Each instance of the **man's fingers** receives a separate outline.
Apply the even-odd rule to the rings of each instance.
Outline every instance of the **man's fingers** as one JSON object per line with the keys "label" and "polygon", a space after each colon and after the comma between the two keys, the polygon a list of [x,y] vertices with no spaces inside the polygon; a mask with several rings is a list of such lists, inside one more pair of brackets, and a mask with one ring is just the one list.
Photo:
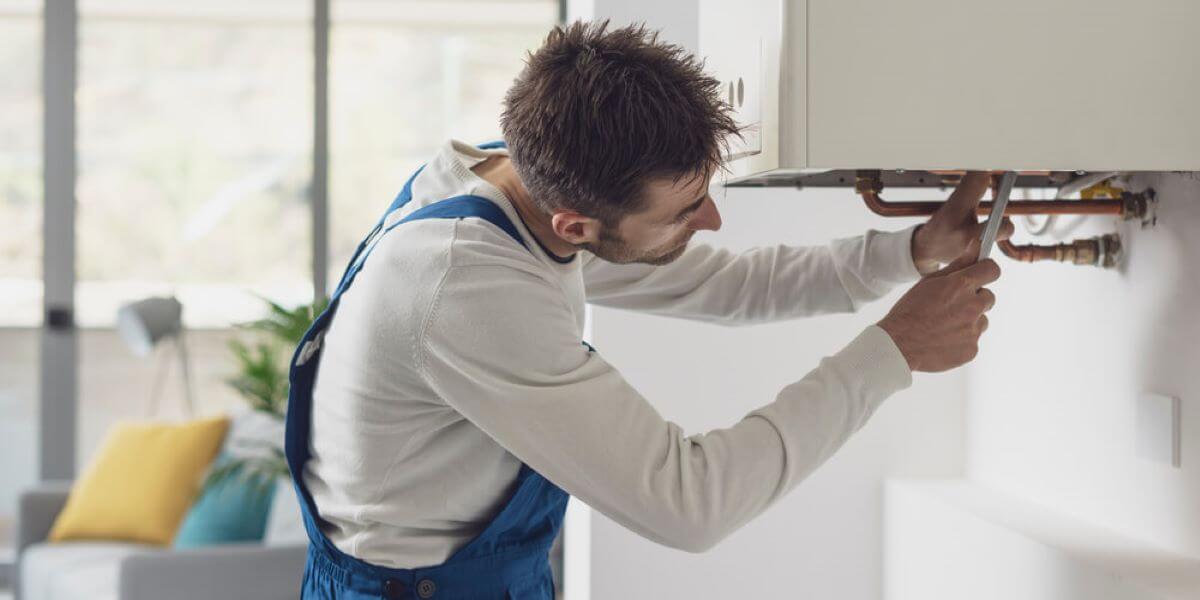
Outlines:
{"label": "man's fingers", "polygon": [[990,290],[986,288],[980,288],[977,293],[983,306],[982,311],[985,312],[989,311],[994,307],[996,299],[995,294]]}
{"label": "man's fingers", "polygon": [[975,289],[977,289],[995,281],[999,278],[1001,271],[999,266],[993,259],[986,259],[960,269],[957,273],[957,275],[969,281]]}
{"label": "man's fingers", "polygon": [[963,269],[973,264],[977,261],[980,250],[981,241],[976,236],[968,245],[966,249],[960,256],[943,268],[933,275],[946,275]]}
{"label": "man's fingers", "polygon": [[1008,217],[1004,217],[1001,227],[998,232],[996,239],[998,240],[1006,240],[1011,238],[1015,230],[1015,227],[1012,221]]}
{"label": "man's fingers", "polygon": [[976,210],[984,195],[990,186],[991,178],[990,173],[974,171],[966,174],[960,181],[958,185],[947,201],[943,209],[952,213],[956,216],[974,215]]}
{"label": "man's fingers", "polygon": [[[1001,226],[996,235],[996,241],[1010,239],[1015,230],[1014,224],[1008,217],[1004,217]],[[988,224],[987,219],[978,223],[974,230],[974,236],[981,238]]]}
{"label": "man's fingers", "polygon": [[[1012,221],[1006,216],[1002,222],[1001,226],[996,235],[995,241],[1007,240],[1011,238],[1015,231],[1015,227]],[[988,224],[986,220],[980,222],[974,227],[972,235],[976,238],[981,238]]]}

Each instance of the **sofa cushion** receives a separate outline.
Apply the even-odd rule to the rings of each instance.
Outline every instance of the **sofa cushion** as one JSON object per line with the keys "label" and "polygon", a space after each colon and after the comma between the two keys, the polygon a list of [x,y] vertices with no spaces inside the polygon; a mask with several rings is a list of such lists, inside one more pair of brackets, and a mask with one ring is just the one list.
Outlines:
{"label": "sofa cushion", "polygon": [[[287,468],[282,458],[285,427],[281,417],[256,410],[235,411],[219,457],[199,498],[192,506],[174,538],[174,547],[180,549],[227,543],[262,541],[275,488],[274,481],[262,465],[276,465],[286,473]],[[214,481],[211,476],[215,473],[224,473],[224,477]],[[230,469],[247,466],[252,467],[229,473]]]}
{"label": "sofa cushion", "polygon": [[20,582],[22,600],[73,600],[83,598],[94,600],[117,600],[119,568],[123,558],[132,554],[157,551],[154,547],[138,544],[114,542],[65,542],[35,544],[23,550],[20,560]]}
{"label": "sofa cushion", "polygon": [[164,545],[170,543],[186,513],[198,494],[202,478],[216,456],[229,425],[229,419],[223,417],[178,423],[152,422],[121,422],[111,429],[97,454],[74,486],[48,537],[49,541],[84,540],[116,540]]}
{"label": "sofa cushion", "polygon": [[[229,543],[262,541],[275,487],[273,481],[256,474],[237,473],[226,476],[222,479],[206,486],[199,499],[192,507],[176,535],[173,544],[176,549],[182,549]],[[230,458],[222,457],[217,460],[217,468],[228,468]]]}

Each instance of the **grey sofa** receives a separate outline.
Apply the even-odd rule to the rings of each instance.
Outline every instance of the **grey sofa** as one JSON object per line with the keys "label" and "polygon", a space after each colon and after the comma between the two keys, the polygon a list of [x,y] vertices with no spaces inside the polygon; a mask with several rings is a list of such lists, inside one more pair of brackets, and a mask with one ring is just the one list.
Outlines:
{"label": "grey sofa", "polygon": [[45,539],[55,519],[65,503],[70,487],[70,482],[47,482],[25,492],[20,498],[17,537],[16,600],[202,600],[218,598],[229,600],[278,600],[298,598],[307,549],[303,545],[267,546],[260,544],[232,544],[189,550],[178,550],[119,542],[82,542],[46,543]]}

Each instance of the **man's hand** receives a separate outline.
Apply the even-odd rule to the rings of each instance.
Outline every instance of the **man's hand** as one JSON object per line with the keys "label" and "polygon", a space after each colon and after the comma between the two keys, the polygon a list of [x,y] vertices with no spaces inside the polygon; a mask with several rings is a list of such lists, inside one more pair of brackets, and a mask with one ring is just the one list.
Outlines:
{"label": "man's hand", "polygon": [[[949,262],[961,255],[972,241],[980,239],[985,224],[978,221],[976,210],[991,182],[991,174],[984,172],[971,172],[966,174],[948,200],[930,217],[929,221],[918,227],[912,237],[912,254],[914,263],[920,273],[926,275],[937,270],[940,264]],[[1009,238],[1013,232],[1013,224],[1006,217],[997,236],[998,240]]]}
{"label": "man's hand", "polygon": [[972,360],[977,354],[979,336],[989,327],[985,313],[994,305],[995,295],[983,286],[998,279],[1000,267],[992,259],[976,262],[980,242],[974,241],[968,245],[960,257],[947,267],[920,280],[900,299],[878,325],[888,333],[907,361],[911,371],[939,372],[954,368]]}

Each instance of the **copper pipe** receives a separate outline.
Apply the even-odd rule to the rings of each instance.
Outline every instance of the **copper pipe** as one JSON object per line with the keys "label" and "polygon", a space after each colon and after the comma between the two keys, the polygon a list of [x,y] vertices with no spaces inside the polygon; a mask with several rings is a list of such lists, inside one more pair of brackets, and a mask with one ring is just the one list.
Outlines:
{"label": "copper pipe", "polygon": [[[1121,242],[1116,233],[1076,241],[1055,245],[1017,245],[1008,240],[997,241],[998,246],[1005,255],[1015,260],[1029,262],[1048,260],[1109,268],[1116,266],[1121,255]],[[1057,215],[1120,215],[1126,219],[1141,218],[1144,225],[1154,222],[1153,211],[1154,196],[1152,190],[1142,194],[1124,192],[1119,200],[1084,200],[1020,201],[1010,202],[1005,209],[1005,215],[1030,215],[1034,214]],[[945,204],[938,201],[922,201],[890,202],[883,200],[880,195],[883,185],[878,171],[858,171],[855,188],[871,211],[885,217],[930,216]],[[978,205],[977,215],[989,216],[993,203],[985,200]]]}
{"label": "copper pipe", "polygon": [[[1142,217],[1147,214],[1149,200],[1146,195],[1125,193],[1120,199],[1078,201],[1074,200],[1029,200],[1008,202],[1004,215],[1120,215],[1126,218]],[[880,196],[884,186],[877,170],[857,171],[855,187],[869,209],[884,217],[897,217],[930,216],[945,203],[941,201],[916,201],[888,202]],[[977,206],[977,215],[988,216],[993,202],[983,201]]]}
{"label": "copper pipe", "polygon": [[1116,266],[1119,261],[1121,250],[1120,238],[1115,233],[1098,237],[1075,240],[1069,243],[1054,245],[1017,245],[1008,240],[1000,240],[996,244],[1006,256],[1015,260],[1026,262],[1045,261],[1069,262],[1080,265],[1092,265],[1110,268]]}
{"label": "copper pipe", "polygon": [[1018,245],[1013,243],[1009,240],[998,240],[997,247],[1002,251],[1004,255],[1014,260],[1025,262],[1032,262],[1044,260],[1054,260],[1056,257],[1055,246],[1029,245]]}
{"label": "copper pipe", "polygon": [[[1011,201],[1005,209],[1004,215],[1123,215],[1125,210],[1124,200],[1025,200],[1023,201]],[[880,197],[877,191],[870,190],[860,190],[859,192],[868,208],[873,212],[884,217],[910,217],[931,215],[945,203],[941,201],[887,201]],[[977,215],[986,216],[990,213],[992,201],[982,201],[977,208]]]}

